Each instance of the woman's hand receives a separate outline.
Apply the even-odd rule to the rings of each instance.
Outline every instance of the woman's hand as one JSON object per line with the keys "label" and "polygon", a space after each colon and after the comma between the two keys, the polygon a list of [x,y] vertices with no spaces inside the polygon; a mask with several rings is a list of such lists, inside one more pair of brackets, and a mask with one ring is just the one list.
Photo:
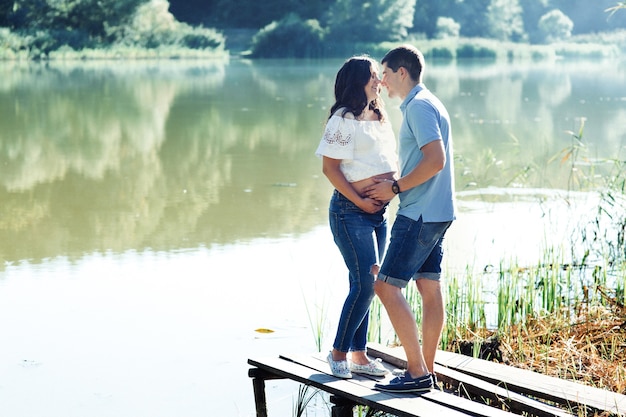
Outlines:
{"label": "woman's hand", "polygon": [[368,197],[365,197],[357,204],[359,208],[365,212],[372,214],[376,213],[382,209],[385,203]]}

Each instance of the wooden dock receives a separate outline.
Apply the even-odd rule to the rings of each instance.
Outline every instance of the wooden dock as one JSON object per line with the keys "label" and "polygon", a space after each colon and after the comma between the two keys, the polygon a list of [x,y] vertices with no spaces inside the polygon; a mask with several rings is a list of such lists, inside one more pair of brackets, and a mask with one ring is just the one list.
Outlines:
{"label": "wooden dock", "polygon": [[[251,358],[247,361],[251,366],[249,373],[253,383],[257,417],[268,417],[265,393],[265,381],[272,379],[289,379],[329,393],[332,404],[332,417],[353,417],[353,407],[360,405],[401,417],[439,416],[444,417],[466,416],[489,417],[520,415],[544,417],[551,416],[626,416],[626,396],[619,394],[548,376],[483,360],[443,351],[437,351],[435,371],[440,381],[446,383],[446,391],[434,390],[423,395],[386,393],[375,390],[374,385],[380,378],[357,375],[347,381],[332,376],[323,354],[303,355],[282,355],[266,358]],[[405,368],[406,360],[402,349],[368,344],[368,356],[381,359],[387,369]],[[386,378],[392,378],[391,372]]]}

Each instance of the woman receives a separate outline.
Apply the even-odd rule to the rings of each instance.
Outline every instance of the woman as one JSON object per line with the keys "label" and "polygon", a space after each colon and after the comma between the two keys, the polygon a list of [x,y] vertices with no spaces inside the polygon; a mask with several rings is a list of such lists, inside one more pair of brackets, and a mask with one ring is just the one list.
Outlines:
{"label": "woman", "polygon": [[378,376],[383,376],[387,372],[378,362],[369,360],[366,350],[370,303],[374,296],[373,285],[385,247],[387,230],[386,213],[387,201],[377,201],[364,195],[363,190],[374,182],[374,177],[393,180],[397,169],[396,140],[390,124],[382,108],[377,63],[367,56],[357,56],[347,60],[337,74],[335,84],[335,102],[330,111],[330,115],[316,154],[323,158],[323,173],[335,188],[329,206],[329,220],[332,233],[349,271],[349,292],[343,306],[333,347],[327,358],[333,375],[342,378],[352,378],[352,372]]}

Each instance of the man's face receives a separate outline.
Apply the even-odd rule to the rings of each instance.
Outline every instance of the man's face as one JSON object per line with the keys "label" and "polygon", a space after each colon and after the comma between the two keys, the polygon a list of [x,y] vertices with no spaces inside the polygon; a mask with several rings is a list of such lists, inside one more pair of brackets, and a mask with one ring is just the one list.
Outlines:
{"label": "man's face", "polygon": [[399,70],[395,72],[385,64],[382,64],[382,78],[381,83],[387,90],[389,98],[399,97],[400,77],[400,72]]}

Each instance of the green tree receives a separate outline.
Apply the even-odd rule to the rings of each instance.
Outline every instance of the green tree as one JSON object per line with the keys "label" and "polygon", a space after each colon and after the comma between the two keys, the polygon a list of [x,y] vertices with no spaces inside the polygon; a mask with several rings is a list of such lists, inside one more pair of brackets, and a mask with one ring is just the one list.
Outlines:
{"label": "green tree", "polygon": [[108,36],[107,28],[113,26],[120,26],[129,22],[138,6],[147,1],[145,0],[20,0],[14,2],[13,13],[20,17],[21,24],[33,29],[64,31],[77,31],[85,34],[89,38],[103,40]]}
{"label": "green tree", "polygon": [[526,36],[523,25],[522,14],[522,9],[518,0],[492,0],[487,10],[487,17],[488,33],[494,38],[503,41],[518,41],[525,40]]}
{"label": "green tree", "polygon": [[200,27],[193,27],[186,23],[178,21],[169,10],[169,4],[167,0],[151,0],[138,7],[132,19],[128,24],[117,29],[119,42],[149,48],[156,48],[163,45],[173,45],[198,49],[211,48],[215,49],[223,46],[224,42],[223,36],[214,30]]}
{"label": "green tree", "polygon": [[439,17],[449,17],[458,22],[454,17],[453,13],[456,6],[457,0],[442,0],[438,1],[428,0],[416,0],[415,5],[415,12],[413,18],[413,27],[410,32],[424,33],[427,37],[432,38],[436,36],[438,29],[437,25]]}
{"label": "green tree", "polygon": [[257,57],[270,58],[295,57],[296,58],[315,58],[323,56],[324,38],[325,32],[321,27],[318,21],[314,19],[303,20],[298,16],[294,14],[289,14],[284,18],[277,22],[273,22],[262,29],[254,36],[252,43],[252,55]]}
{"label": "green tree", "polygon": [[375,42],[401,40],[408,36],[408,31],[413,25],[413,16],[415,0],[380,0],[376,2],[365,2],[361,0],[337,0],[327,14],[327,26],[330,32],[330,38],[339,42]]}
{"label": "green tree", "polygon": [[562,11],[554,9],[540,18],[538,25],[539,30],[543,35],[544,41],[548,43],[568,39],[571,35],[574,24]]}
{"label": "green tree", "polygon": [[448,10],[447,16],[452,18],[461,25],[461,35],[468,37],[488,37],[488,25],[485,24],[486,19],[487,9],[492,0],[457,0],[456,4]]}
{"label": "green tree", "polygon": [[153,48],[166,44],[173,44],[176,32],[180,24],[169,11],[169,3],[165,0],[151,0],[150,2],[142,4],[137,10],[132,19],[127,25],[120,27],[121,39],[124,42],[133,45],[139,45],[144,47]]}
{"label": "green tree", "polygon": [[180,21],[195,25],[206,24],[217,19],[216,6],[217,0],[170,0],[170,12]]}
{"label": "green tree", "polygon": [[435,36],[435,38],[441,39],[450,38],[458,38],[460,31],[460,25],[451,18],[445,17],[437,17],[437,26]]}
{"label": "green tree", "polygon": [[10,27],[10,18],[13,11],[13,0],[0,0],[0,27]]}
{"label": "green tree", "polygon": [[178,20],[192,24],[202,24],[206,26],[221,28],[241,28],[260,29],[274,21],[278,21],[290,13],[296,14],[303,19],[319,19],[335,0],[318,0],[314,1],[298,0],[267,0],[263,2],[256,0],[170,0],[170,11]]}
{"label": "green tree", "polygon": [[248,1],[216,0],[215,5],[209,16],[211,26],[222,27],[251,28],[258,29],[273,21],[277,21],[290,11],[287,4],[288,0],[267,0],[262,2],[254,1]]}
{"label": "green tree", "polygon": [[522,16],[525,31],[528,36],[528,40],[532,43],[536,43],[541,41],[542,37],[538,29],[539,18],[549,11],[549,0],[520,0],[520,5],[523,11]]}

